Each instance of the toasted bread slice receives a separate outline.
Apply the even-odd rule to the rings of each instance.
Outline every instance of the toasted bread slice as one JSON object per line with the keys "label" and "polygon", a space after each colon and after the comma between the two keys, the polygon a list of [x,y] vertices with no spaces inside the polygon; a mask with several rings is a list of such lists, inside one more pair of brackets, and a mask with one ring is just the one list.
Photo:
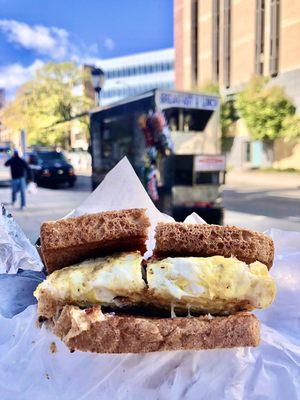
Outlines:
{"label": "toasted bread slice", "polygon": [[110,211],[94,214],[89,214],[78,217],[74,217],[56,221],[44,222],[41,227],[41,252],[42,258],[49,273],[75,263],[80,262],[87,258],[93,258],[117,251],[133,251],[137,250],[144,254],[146,247],[147,232],[150,222],[145,212],[145,209],[126,209],[128,210]]}
{"label": "toasted bread slice", "polygon": [[240,260],[249,264],[258,260],[269,268],[272,266],[274,255],[274,244],[271,238],[261,233],[242,228],[231,226],[223,226],[203,224],[190,224],[175,222],[173,223],[158,223],[155,236],[156,242],[156,246],[154,252],[154,256],[158,258],[177,256],[195,256],[204,257],[218,255],[229,257],[233,256]]}
{"label": "toasted bread slice", "polygon": [[64,341],[71,351],[77,350],[101,353],[143,353],[159,351],[182,350],[192,350],[257,346],[260,340],[260,328],[258,319],[253,314],[241,313],[224,317],[213,317],[207,316],[197,317],[155,318],[107,314],[102,314],[99,307],[82,310],[73,306],[65,306],[52,328],[53,332]]}

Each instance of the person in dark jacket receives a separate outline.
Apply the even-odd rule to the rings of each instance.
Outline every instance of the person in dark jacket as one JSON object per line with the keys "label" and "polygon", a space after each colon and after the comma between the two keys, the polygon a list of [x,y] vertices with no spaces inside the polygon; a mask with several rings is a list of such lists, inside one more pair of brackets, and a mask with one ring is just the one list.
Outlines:
{"label": "person in dark jacket", "polygon": [[12,184],[12,204],[14,204],[16,200],[17,193],[20,192],[21,202],[21,209],[24,209],[26,206],[26,173],[29,180],[31,180],[32,176],[31,171],[27,163],[24,159],[20,158],[17,150],[15,150],[11,158],[7,162],[6,160],[5,166],[9,166],[11,170]]}

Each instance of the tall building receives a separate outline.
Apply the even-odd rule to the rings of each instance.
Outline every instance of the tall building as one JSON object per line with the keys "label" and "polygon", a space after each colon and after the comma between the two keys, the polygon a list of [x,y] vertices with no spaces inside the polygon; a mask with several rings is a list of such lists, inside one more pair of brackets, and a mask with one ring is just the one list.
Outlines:
{"label": "tall building", "polygon": [[101,104],[106,105],[127,97],[155,88],[170,88],[174,86],[175,75],[174,74],[174,48],[146,52],[108,59],[101,60],[98,66],[104,71],[106,76],[104,88],[101,93]]}
{"label": "tall building", "polygon": [[[127,97],[133,96],[140,93],[156,88],[172,88],[175,82],[174,63],[174,48],[146,52],[108,59],[104,59],[97,63],[97,67],[101,68],[105,74],[105,79],[104,86],[101,91],[100,100],[100,105],[105,106]],[[86,132],[81,131],[75,123],[71,135],[71,147],[87,150],[88,146],[86,138]],[[88,97],[94,100],[96,95],[90,78],[91,70],[95,66],[87,65],[82,66],[85,75],[85,79],[83,83],[83,89]]]}
{"label": "tall building", "polygon": [[[288,96],[293,100],[298,112],[300,112],[300,0],[174,0],[175,84],[178,89],[188,90],[194,88],[200,88],[209,83],[219,84],[221,92],[225,95],[231,95],[239,91],[250,79],[254,74],[269,77],[272,83],[283,86]],[[257,156],[258,148],[263,149],[259,143],[251,144],[245,135],[240,165],[256,160],[257,165],[262,164],[263,156]],[[287,163],[283,163],[284,167],[291,166]],[[279,144],[278,151],[278,158],[281,148]]]}
{"label": "tall building", "polygon": [[183,89],[188,89],[194,86],[202,86],[209,82],[219,83],[225,93],[231,93],[240,89],[255,74],[268,76],[285,85],[288,92],[294,99],[300,108],[300,0],[175,0],[174,7],[175,33],[175,48],[176,58],[175,65],[176,87]]}

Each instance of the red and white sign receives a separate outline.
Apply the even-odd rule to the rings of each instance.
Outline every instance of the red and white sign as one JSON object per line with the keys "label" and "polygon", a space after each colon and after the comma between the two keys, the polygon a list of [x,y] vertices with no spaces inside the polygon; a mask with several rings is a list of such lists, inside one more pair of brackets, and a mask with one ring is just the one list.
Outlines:
{"label": "red and white sign", "polygon": [[194,157],[194,169],[196,172],[205,171],[221,171],[226,169],[226,160],[225,155],[199,155]]}

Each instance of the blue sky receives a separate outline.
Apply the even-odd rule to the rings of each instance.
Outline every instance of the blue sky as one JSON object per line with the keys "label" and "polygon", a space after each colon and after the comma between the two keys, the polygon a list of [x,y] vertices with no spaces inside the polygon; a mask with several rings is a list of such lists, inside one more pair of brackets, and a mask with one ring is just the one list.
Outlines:
{"label": "blue sky", "polygon": [[173,46],[173,0],[0,0],[0,87],[6,87],[9,93],[31,76],[37,68],[47,61],[61,61],[71,59],[78,62],[89,62],[102,58],[114,57],[139,52],[165,48]]}

